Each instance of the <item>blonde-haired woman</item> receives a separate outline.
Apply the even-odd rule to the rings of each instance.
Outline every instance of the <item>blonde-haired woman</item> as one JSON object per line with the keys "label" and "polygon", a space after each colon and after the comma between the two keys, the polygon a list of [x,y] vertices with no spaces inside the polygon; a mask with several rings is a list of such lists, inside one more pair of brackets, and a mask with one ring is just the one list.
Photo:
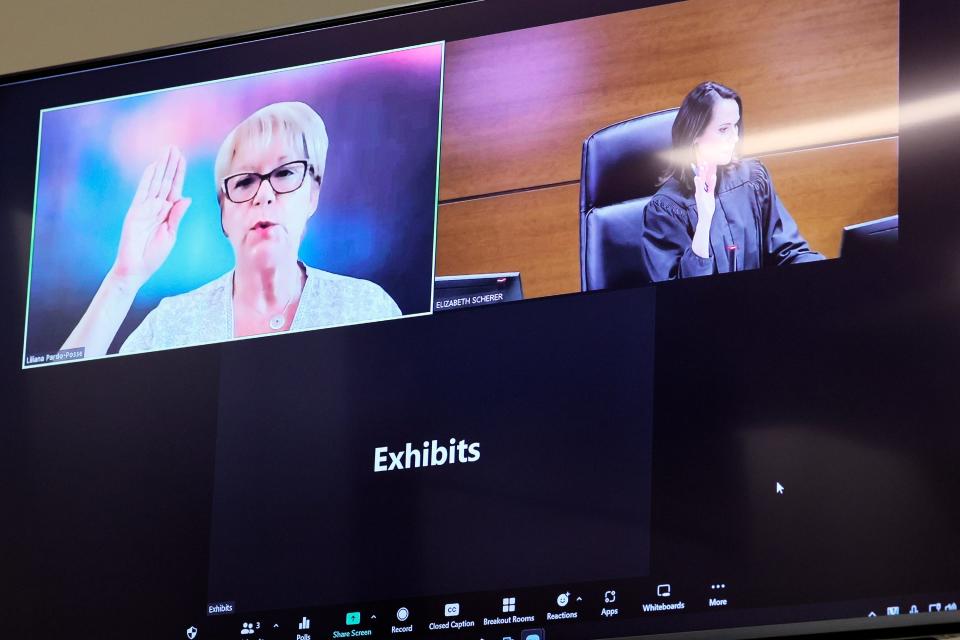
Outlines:
{"label": "blonde-haired woman", "polygon": [[[310,106],[299,102],[269,104],[247,118],[228,134],[217,153],[215,171],[223,230],[234,251],[235,267],[224,275],[192,291],[162,299],[120,347],[121,354],[223,341],[237,337],[341,325],[395,317],[402,314],[393,300],[378,284],[314,269],[298,260],[299,249],[308,221],[317,208],[326,163],[328,140],[324,122]],[[182,196],[186,162],[179,150],[170,146],[144,172],[123,224],[117,257],[85,313],[64,344],[63,349],[83,347],[87,358],[106,354],[138,291],[165,261],[176,240],[177,231],[191,200]]]}

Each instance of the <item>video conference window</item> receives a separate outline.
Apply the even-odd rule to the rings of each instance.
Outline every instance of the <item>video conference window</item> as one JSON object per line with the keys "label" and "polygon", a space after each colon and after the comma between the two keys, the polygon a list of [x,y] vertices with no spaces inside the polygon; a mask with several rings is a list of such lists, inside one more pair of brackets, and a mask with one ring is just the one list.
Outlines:
{"label": "video conference window", "polygon": [[24,367],[205,344],[243,338],[384,320],[430,312],[432,299],[443,43],[439,43],[42,111],[41,118]]}
{"label": "video conference window", "polygon": [[895,0],[869,1],[870,21],[864,24],[855,11],[838,11],[833,3],[816,3],[801,11],[783,3],[748,2],[749,10],[723,2],[679,2],[447,43],[437,265],[439,276],[503,272],[518,272],[528,298],[791,265],[853,255],[859,238],[886,245],[897,235],[898,77],[898,6]]}
{"label": "video conference window", "polygon": [[[897,214],[897,27],[895,2],[876,2],[877,20],[865,26],[856,14],[809,10],[780,13],[775,22],[705,3],[678,3],[445,43],[443,136],[439,188],[436,301],[455,300],[450,316],[405,324],[402,337],[388,326],[317,336],[298,353],[350,353],[352,363],[376,362],[376,370],[314,367],[315,392],[303,394],[290,377],[291,345],[244,344],[227,347],[221,381],[209,586],[209,602],[232,602],[241,611],[398,597],[594,580],[619,573],[642,577],[649,572],[648,452],[655,424],[631,417],[648,411],[652,343],[613,346],[614,321],[640,328],[652,312],[652,289],[636,308],[600,311],[626,292],[587,297],[563,308],[564,323],[549,322],[560,300],[506,307],[498,313],[473,309],[510,282],[518,296],[537,297],[821,261],[839,256],[845,232]],[[581,400],[577,374],[560,371],[542,345],[562,345],[562,363],[577,362],[577,372],[605,372],[604,385],[590,384],[591,393],[629,391],[629,397]],[[606,540],[603,551],[578,554],[524,526],[530,514],[577,539]],[[623,496],[569,454],[575,451],[605,467],[620,455],[619,478],[632,477]],[[459,358],[465,344],[449,335],[497,335],[495,346],[471,342],[470,358]],[[562,336],[559,327],[589,327],[594,317],[603,317],[605,331]],[[862,63],[855,68],[836,58],[835,42],[845,42]],[[577,476],[579,488],[559,499],[552,479]],[[537,369],[536,384],[523,385],[525,366],[551,361],[549,374]],[[603,498],[617,522],[583,516]],[[508,512],[496,501],[525,488]],[[450,285],[486,287],[451,297]],[[564,504],[562,517],[541,511],[550,504]],[[477,458],[453,457],[475,443]],[[481,540],[465,553],[451,543]],[[560,443],[562,450],[547,452],[544,443]],[[270,515],[252,523],[249,512]],[[417,393],[431,389],[427,403]]]}
{"label": "video conference window", "polygon": [[[794,264],[877,255],[877,238],[896,238],[898,223],[898,0],[864,0],[851,8],[820,0],[682,2],[53,108],[41,111],[23,365],[29,367],[215,343],[216,384],[183,407],[216,423],[210,502],[208,615],[480,592],[649,578],[692,548],[700,561],[712,551],[670,523],[700,524],[698,508],[727,515],[688,473],[687,451],[722,452],[708,436],[742,425],[734,402],[729,420],[698,422],[670,408],[688,387],[681,339],[693,329],[672,323],[670,299],[657,319],[655,283],[762,269],[773,275]],[[449,615],[439,609],[404,624],[401,633],[421,633]],[[676,479],[706,498],[671,500],[693,494],[667,486]],[[287,340],[239,340],[307,331]],[[587,290],[609,290],[601,295],[561,296]],[[490,305],[542,297],[534,304]],[[379,321],[444,312],[403,322]]]}

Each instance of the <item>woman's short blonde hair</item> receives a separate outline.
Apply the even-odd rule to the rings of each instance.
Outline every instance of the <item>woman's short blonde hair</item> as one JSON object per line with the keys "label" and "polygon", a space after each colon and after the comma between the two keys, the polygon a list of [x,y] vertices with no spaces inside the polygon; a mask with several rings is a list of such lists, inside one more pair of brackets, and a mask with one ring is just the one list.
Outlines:
{"label": "woman's short blonde hair", "polygon": [[228,177],[231,163],[241,145],[256,145],[264,149],[270,144],[274,135],[286,136],[293,147],[301,149],[313,177],[319,181],[324,174],[328,147],[328,138],[324,122],[314,109],[302,102],[282,102],[268,105],[255,112],[235,127],[225,138],[218,151],[215,163],[215,176],[219,195],[223,195],[224,179]]}

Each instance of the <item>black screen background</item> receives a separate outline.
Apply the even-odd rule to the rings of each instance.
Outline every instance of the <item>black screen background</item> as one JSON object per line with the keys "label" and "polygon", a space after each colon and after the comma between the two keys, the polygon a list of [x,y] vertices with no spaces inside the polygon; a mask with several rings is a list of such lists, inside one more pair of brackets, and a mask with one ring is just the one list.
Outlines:
{"label": "black screen background", "polygon": [[[887,267],[833,263],[658,286],[654,447],[653,570],[705,580],[712,571],[734,572],[773,605],[956,588],[960,567],[955,552],[958,435],[953,386],[960,348],[957,244],[960,216],[953,191],[960,165],[960,119],[902,128],[900,139],[901,256]],[[4,330],[0,334],[5,419],[1,434],[3,473],[4,618],[11,633],[21,624],[30,637],[51,637],[67,630],[79,637],[175,637],[206,601],[207,556],[221,347],[212,346],[22,372],[20,368],[35,151],[35,127],[9,123],[34,123],[39,107],[132,92],[179,84],[266,68],[260,56],[223,58],[211,53],[0,89],[0,114],[9,127],[3,141],[6,235],[0,256]],[[290,64],[443,38],[465,37],[617,9],[617,3],[534,3],[519,15],[511,3],[484,3],[429,16],[407,16],[402,27],[379,20],[315,38],[308,52],[289,41],[272,41]],[[960,11],[954,2],[916,2],[901,4],[901,102],[942,93],[960,87]],[[798,506],[786,513],[769,504],[769,477],[784,470]],[[577,305],[578,297],[569,295],[558,304]]]}
{"label": "black screen background", "polygon": [[[644,575],[648,572],[654,307],[652,288],[590,297],[576,306],[559,297],[534,306],[516,302],[500,309],[472,309],[321,333],[309,339],[265,340],[223,347],[210,558],[210,602],[235,601],[240,612],[489,590],[509,584],[519,587]],[[385,446],[395,453],[433,439],[445,447],[451,437],[478,444],[480,457],[473,463],[373,472],[375,448]]]}

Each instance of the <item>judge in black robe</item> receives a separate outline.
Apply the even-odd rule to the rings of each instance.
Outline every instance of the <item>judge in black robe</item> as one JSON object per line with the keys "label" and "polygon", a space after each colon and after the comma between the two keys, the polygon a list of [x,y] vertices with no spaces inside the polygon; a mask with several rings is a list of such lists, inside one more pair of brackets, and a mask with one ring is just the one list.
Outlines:
{"label": "judge in black robe", "polygon": [[650,282],[819,260],[824,259],[822,255],[812,250],[800,234],[796,224],[777,196],[767,169],[757,160],[740,160],[737,154],[743,130],[743,105],[740,96],[732,89],[716,82],[705,82],[692,89],[683,100],[672,126],[672,165],[660,188],[645,207],[641,255],[647,278]]}
{"label": "judge in black robe", "polygon": [[812,249],[801,235],[795,222],[777,195],[767,169],[757,160],[743,160],[720,167],[716,187],[716,207],[709,233],[710,257],[701,257],[692,250],[692,240],[697,221],[697,207],[693,193],[686,195],[677,177],[670,177],[651,199],[644,211],[643,261],[649,280],[658,281],[821,260],[825,257]]}

